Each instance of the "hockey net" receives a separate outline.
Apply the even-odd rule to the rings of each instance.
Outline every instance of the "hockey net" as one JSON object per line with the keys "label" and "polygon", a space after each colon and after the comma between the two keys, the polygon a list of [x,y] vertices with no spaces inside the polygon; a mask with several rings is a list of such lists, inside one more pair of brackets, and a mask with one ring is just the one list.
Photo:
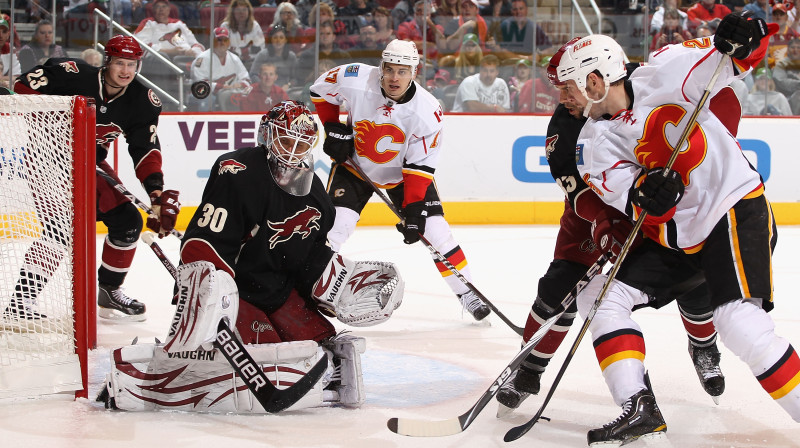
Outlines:
{"label": "hockey net", "polygon": [[87,172],[94,164],[94,137],[95,117],[94,106],[82,97],[34,95],[0,95],[0,261],[0,395],[0,399],[41,396],[75,391],[76,396],[87,396],[87,351],[94,343],[94,337],[87,328],[93,328],[94,299],[95,233],[94,175]]}

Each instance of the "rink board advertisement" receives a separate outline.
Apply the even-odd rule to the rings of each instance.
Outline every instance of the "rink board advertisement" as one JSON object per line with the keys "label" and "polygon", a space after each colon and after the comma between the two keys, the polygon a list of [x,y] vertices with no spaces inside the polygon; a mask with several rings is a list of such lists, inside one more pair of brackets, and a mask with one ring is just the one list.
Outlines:
{"label": "rink board advertisement", "polygon": [[[545,155],[545,137],[549,116],[447,115],[445,121],[442,156],[435,177],[449,220],[454,223],[479,224],[556,223],[562,209],[563,194],[550,175]],[[162,148],[166,188],[179,190],[181,202],[185,208],[180,220],[185,224],[199,203],[211,167],[216,158],[239,147],[255,145],[259,115],[163,114],[160,120],[158,133]],[[775,208],[779,224],[800,224],[800,185],[796,180],[796,168],[800,163],[800,153],[793,142],[790,130],[798,118],[746,118],[741,121],[738,135],[744,153],[766,182],[768,196]],[[124,139],[120,139],[117,164],[124,184],[140,198],[146,199],[146,195],[135,177]],[[396,221],[381,202],[369,205],[362,218],[362,224],[388,224]],[[322,142],[320,137],[314,150],[316,172],[326,183],[331,161],[321,150]]]}

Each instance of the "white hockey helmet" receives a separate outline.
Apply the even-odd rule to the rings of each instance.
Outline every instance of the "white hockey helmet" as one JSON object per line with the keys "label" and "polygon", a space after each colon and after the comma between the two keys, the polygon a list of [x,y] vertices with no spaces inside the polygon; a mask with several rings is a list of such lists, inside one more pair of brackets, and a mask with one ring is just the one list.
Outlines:
{"label": "white hockey helmet", "polygon": [[412,78],[416,77],[416,73],[420,59],[418,51],[414,42],[395,39],[388,43],[382,54],[381,69],[383,69],[383,65],[387,63],[411,66],[413,73]]}
{"label": "white hockey helmet", "polygon": [[[592,104],[602,102],[607,96],[610,84],[624,78],[627,74],[626,65],[629,61],[620,45],[611,37],[599,34],[594,34],[569,42],[557,62],[556,73],[558,83],[565,83],[570,80],[574,81],[581,92],[589,101],[583,115],[587,115]],[[598,100],[593,100],[587,96],[585,89],[587,76],[596,70],[601,74],[605,85],[605,94]]]}
{"label": "white hockey helmet", "polygon": [[302,102],[288,100],[280,103],[275,106],[267,113],[262,116],[257,135],[257,142],[266,149],[270,171],[276,183],[286,192],[296,196],[305,196],[310,190],[313,179],[314,162],[311,150],[317,139],[318,128],[308,107]]}

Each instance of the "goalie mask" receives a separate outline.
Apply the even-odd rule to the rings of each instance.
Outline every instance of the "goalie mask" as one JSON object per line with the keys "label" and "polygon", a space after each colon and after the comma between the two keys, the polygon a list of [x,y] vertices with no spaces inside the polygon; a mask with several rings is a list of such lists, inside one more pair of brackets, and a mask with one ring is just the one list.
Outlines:
{"label": "goalie mask", "polygon": [[317,126],[308,108],[301,101],[282,101],[262,117],[258,131],[258,143],[267,150],[267,158],[270,172],[274,180],[284,191],[295,196],[303,196],[309,193],[314,177],[314,162],[311,150],[317,139]]}

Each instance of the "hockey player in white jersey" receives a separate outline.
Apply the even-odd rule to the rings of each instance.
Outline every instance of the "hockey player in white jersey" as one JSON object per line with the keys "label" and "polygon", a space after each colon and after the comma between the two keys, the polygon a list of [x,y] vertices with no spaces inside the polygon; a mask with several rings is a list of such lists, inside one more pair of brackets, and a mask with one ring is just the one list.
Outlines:
{"label": "hockey player in white jersey", "polygon": [[[646,66],[641,67],[625,82],[624,52],[613,39],[600,35],[588,36],[574,43],[557,63],[558,81],[567,83],[569,95],[582,95],[590,101],[585,110],[589,118],[579,137],[576,149],[580,174],[603,201],[636,219],[644,209],[647,213],[642,229],[646,236],[681,255],[682,262],[670,270],[677,285],[701,274],[711,294],[714,322],[723,343],[748,366],[766,392],[795,420],[800,422],[800,359],[790,343],[774,333],[774,325],[767,313],[772,309],[771,256],[777,237],[777,230],[760,176],[744,157],[737,141],[716,116],[703,108],[670,172],[664,169],[673,149],[724,54],[732,56],[711,91],[711,97],[734,79],[744,77],[765,54],[767,38],[775,29],[761,20],[732,14],[723,19],[714,38],[700,38],[654,51]],[[647,382],[643,362],[629,358],[619,361],[607,356],[609,342],[622,333],[642,331],[630,316],[632,308],[639,306],[642,295],[628,285],[614,281],[589,326],[603,374],[616,403],[623,407],[623,414],[611,423],[588,432],[588,444],[624,443],[666,432],[666,425]],[[605,279],[598,276],[578,299],[578,311],[586,317]],[[643,272],[638,290],[647,286],[647,265],[633,267]]]}
{"label": "hockey player in white jersey", "polygon": [[[416,243],[422,235],[471,282],[471,276],[465,255],[453,237],[449,226],[444,217],[440,199],[433,178],[443,144],[443,114],[440,103],[414,80],[419,62],[418,50],[413,42],[392,40],[383,52],[381,66],[377,67],[356,63],[339,66],[320,76],[311,87],[311,97],[326,133],[323,149],[334,161],[327,189],[336,209],[335,223],[328,237],[335,251],[350,237],[365,205],[374,192],[371,186],[357,174],[351,163],[357,164],[377,187],[386,189],[389,197],[404,217],[397,226],[407,244]],[[478,321],[490,314],[490,308],[438,260],[436,266],[465,309]],[[339,107],[345,103],[349,113],[346,125],[339,120]]]}

